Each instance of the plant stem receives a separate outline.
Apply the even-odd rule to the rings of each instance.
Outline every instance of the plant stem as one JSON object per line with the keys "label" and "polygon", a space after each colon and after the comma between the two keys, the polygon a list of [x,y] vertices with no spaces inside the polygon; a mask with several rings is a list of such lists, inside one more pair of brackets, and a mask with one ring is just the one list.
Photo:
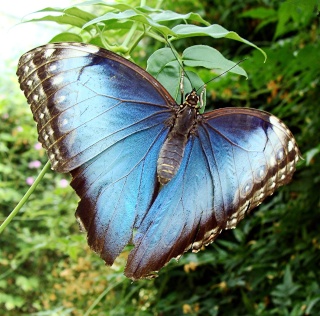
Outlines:
{"label": "plant stem", "polygon": [[50,162],[48,161],[38,176],[35,181],[23,197],[18,204],[9,215],[1,225],[0,228],[0,235],[2,232],[11,221],[17,214],[26,202],[37,186],[42,179],[43,177],[50,167]]}

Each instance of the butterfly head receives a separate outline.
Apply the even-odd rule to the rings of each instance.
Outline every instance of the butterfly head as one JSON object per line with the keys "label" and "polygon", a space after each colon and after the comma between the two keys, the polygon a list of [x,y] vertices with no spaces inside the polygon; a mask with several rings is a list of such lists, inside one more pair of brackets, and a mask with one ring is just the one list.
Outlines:
{"label": "butterfly head", "polygon": [[185,104],[191,107],[195,108],[199,108],[200,97],[197,93],[195,89],[194,88],[191,92],[186,94],[185,99]]}

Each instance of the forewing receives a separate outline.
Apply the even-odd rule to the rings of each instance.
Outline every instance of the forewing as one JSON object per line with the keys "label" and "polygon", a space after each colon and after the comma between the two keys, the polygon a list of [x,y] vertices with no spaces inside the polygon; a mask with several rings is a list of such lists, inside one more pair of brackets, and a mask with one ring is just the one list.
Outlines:
{"label": "forewing", "polygon": [[157,125],[170,116],[171,108],[175,102],[159,83],[141,68],[121,57],[104,49],[87,44],[75,43],[56,43],[37,48],[27,53],[21,57],[17,73],[19,77],[20,86],[27,98],[38,127],[39,140],[47,150],[53,169],[60,172],[68,172],[88,161],[119,141],[138,131]]}

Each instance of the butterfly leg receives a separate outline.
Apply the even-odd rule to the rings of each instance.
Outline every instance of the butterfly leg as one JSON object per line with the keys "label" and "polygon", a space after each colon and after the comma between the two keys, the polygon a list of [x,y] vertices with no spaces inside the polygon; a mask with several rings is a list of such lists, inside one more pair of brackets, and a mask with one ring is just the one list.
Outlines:
{"label": "butterfly leg", "polygon": [[206,92],[206,85],[204,85],[203,90],[201,92],[199,99],[200,106],[199,109],[201,109],[204,105],[204,96]]}
{"label": "butterfly leg", "polygon": [[184,83],[183,85],[184,79],[184,71],[181,72],[180,86],[181,100],[180,104],[183,104],[184,100]]}

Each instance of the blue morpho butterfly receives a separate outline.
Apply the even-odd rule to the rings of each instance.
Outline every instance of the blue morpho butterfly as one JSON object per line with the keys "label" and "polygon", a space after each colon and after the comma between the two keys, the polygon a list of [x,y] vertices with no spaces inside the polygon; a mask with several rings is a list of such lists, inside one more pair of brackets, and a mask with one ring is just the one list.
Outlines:
{"label": "blue morpho butterfly", "polygon": [[82,228],[87,232],[88,243],[110,266],[128,243],[133,243],[134,247],[129,255],[124,275],[134,280],[145,277],[152,277],[172,258],[177,258],[189,249],[196,251],[213,241],[223,229],[233,228],[249,211],[258,205],[278,187],[290,181],[299,157],[299,151],[293,136],[287,127],[276,117],[266,112],[248,108],[224,108],[202,114],[198,113],[200,97],[194,90],[187,94],[183,103],[179,106],[161,84],[147,72],[131,62],[107,50],[86,44],[74,43],[57,43],[39,47],[23,55],[20,60],[17,73],[21,88],[26,96],[38,127],[39,140],[47,151],[53,169],[59,172],[71,172],[73,179],[71,184],[81,199],[76,212],[76,216]]}

